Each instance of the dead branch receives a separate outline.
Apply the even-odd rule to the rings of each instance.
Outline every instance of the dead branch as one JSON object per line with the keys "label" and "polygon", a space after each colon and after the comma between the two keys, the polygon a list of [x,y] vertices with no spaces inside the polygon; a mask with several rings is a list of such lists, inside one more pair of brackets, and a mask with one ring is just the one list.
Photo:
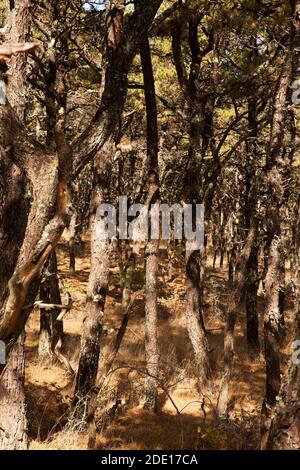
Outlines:
{"label": "dead branch", "polygon": [[8,61],[11,57],[12,56],[21,53],[29,52],[36,49],[40,49],[41,47],[39,43],[20,43],[18,44],[4,44],[0,45],[0,61]]}

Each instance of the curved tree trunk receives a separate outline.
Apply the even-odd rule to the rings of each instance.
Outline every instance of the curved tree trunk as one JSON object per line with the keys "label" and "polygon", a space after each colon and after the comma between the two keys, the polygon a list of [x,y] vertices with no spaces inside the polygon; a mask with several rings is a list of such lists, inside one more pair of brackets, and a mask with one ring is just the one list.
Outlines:
{"label": "curved tree trunk", "polygon": [[[0,311],[0,339],[6,341],[8,354],[27,319],[27,315],[20,315],[27,299],[30,305],[33,299],[27,296],[31,290],[31,286],[37,278],[41,268],[60,238],[63,230],[69,223],[72,212],[70,197],[70,183],[101,149],[119,124],[127,90],[127,74],[133,59],[138,49],[140,39],[148,29],[162,1],[154,0],[145,8],[141,1],[137,0],[134,14],[129,16],[126,27],[122,28],[118,17],[119,26],[111,25],[112,33],[107,36],[109,48],[106,60],[104,88],[100,105],[94,119],[70,149],[61,132],[56,153],[49,151],[29,137],[26,128],[17,120],[9,102],[0,106],[0,144],[1,156],[7,157],[25,173],[32,186],[33,199],[25,235],[16,267],[8,285],[7,294]],[[24,47],[10,47],[0,59],[3,60],[16,53],[22,53],[35,48],[35,44],[25,44]],[[112,9],[120,9],[119,5],[112,5]],[[71,154],[75,154],[74,163]],[[70,171],[73,163],[73,175]]]}

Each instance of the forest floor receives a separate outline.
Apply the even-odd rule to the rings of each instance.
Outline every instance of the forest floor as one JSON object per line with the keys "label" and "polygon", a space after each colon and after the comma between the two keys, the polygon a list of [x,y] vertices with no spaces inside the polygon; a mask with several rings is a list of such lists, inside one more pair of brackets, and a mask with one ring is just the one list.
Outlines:
{"label": "forest floor", "polygon": [[[224,316],[228,294],[226,287],[227,267],[212,269],[212,259],[208,257],[204,297],[205,301],[205,320],[208,336],[212,369],[211,386],[204,399],[199,401],[194,372],[192,348],[185,328],[184,309],[184,275],[183,266],[174,269],[174,278],[171,282],[164,279],[164,253],[162,253],[159,293],[159,336],[161,359],[161,388],[159,394],[159,411],[154,415],[143,410],[144,371],[144,303],[142,290],[133,305],[126,333],[116,360],[101,396],[100,408],[110,409],[118,400],[122,401],[117,413],[112,420],[107,413],[105,418],[98,422],[97,448],[126,450],[151,449],[253,449],[258,448],[260,413],[264,393],[265,367],[262,353],[257,359],[249,358],[244,331],[245,313],[240,312],[236,329],[234,371],[230,389],[230,418],[228,423],[219,423],[215,416],[215,409],[223,362],[223,338]],[[58,361],[50,365],[42,365],[38,359],[39,311],[34,310],[26,326],[26,387],[29,427],[30,449],[87,449],[87,434],[82,425],[69,416],[74,380]],[[75,307],[65,316],[64,324],[65,337],[63,351],[73,368],[77,368],[82,323],[85,313],[84,307],[89,268],[89,243],[85,241],[79,251],[75,275],[69,275],[67,245],[61,244],[58,249],[59,273],[66,289],[71,293]],[[112,273],[105,314],[106,333],[104,341],[106,345],[113,340],[122,319],[121,291],[116,269]],[[291,304],[287,300],[287,334],[282,351],[282,368],[286,368],[289,352]],[[260,316],[260,339],[262,345],[263,309],[263,300],[260,294],[258,304]],[[142,267],[140,265],[140,275],[135,278],[135,290],[141,289],[143,284]]]}

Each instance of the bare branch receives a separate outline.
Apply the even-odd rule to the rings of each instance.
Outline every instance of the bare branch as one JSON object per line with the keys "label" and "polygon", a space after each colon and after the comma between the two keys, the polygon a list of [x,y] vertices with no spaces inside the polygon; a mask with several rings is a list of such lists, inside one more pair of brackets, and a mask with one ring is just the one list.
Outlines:
{"label": "bare branch", "polygon": [[12,55],[17,55],[18,53],[22,53],[29,52],[33,50],[41,48],[40,44],[38,43],[20,43],[18,44],[2,44],[0,47],[0,61],[6,61],[10,59]]}

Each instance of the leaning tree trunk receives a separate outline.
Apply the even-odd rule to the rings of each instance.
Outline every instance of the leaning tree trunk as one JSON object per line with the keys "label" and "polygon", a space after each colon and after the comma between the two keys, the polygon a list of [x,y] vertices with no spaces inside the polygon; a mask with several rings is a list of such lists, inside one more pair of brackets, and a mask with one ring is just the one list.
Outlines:
{"label": "leaning tree trunk", "polygon": [[[195,250],[186,249],[186,306],[185,313],[187,330],[192,346],[195,358],[197,379],[200,394],[205,392],[205,387],[208,382],[210,367],[209,363],[208,344],[206,336],[203,313],[203,298],[204,276],[204,247],[200,247]],[[185,194],[187,202],[194,205],[194,202],[199,200],[199,192],[201,192],[201,184],[198,178],[197,171],[199,150],[203,151],[200,141],[201,132],[201,128],[198,124],[192,123],[190,127],[189,146],[189,167],[185,176]],[[191,225],[194,226],[194,220],[190,220]]]}
{"label": "leaning tree trunk", "polygon": [[[283,384],[282,392],[279,394],[276,407],[275,416],[272,424],[267,446],[268,449],[277,450],[300,450],[300,416],[299,412],[300,404],[300,396],[299,392],[300,388],[300,370],[299,363],[291,363],[288,374]],[[300,332],[299,312],[297,321],[298,325],[298,332],[296,337],[299,342]]]}
{"label": "leaning tree trunk", "polygon": [[[48,153],[44,149],[28,139],[27,132],[16,119],[8,102],[6,106],[0,106],[0,141],[1,149],[9,147],[13,149],[9,155],[13,162],[25,171],[32,185],[33,193],[33,199],[30,210],[26,229],[16,263],[12,270],[5,292],[6,296],[1,295],[0,316],[0,339],[5,342],[8,360],[6,370],[2,379],[4,380],[6,372],[10,378],[12,373],[19,385],[9,389],[12,383],[11,378],[7,382],[6,394],[1,396],[1,419],[8,423],[11,419],[15,427],[25,419],[25,398],[21,390],[23,385],[24,357],[22,350],[23,342],[18,342],[18,338],[23,330],[37,292],[39,273],[45,261],[61,236],[64,227],[68,222],[71,211],[69,200],[68,182],[63,178],[57,176],[58,160],[57,155]],[[15,413],[11,413],[7,405],[14,399],[18,399],[18,407],[14,401],[15,412],[19,413],[18,420]],[[23,433],[23,446],[27,445],[25,433]],[[14,435],[18,435],[20,430],[16,429]],[[9,412],[5,420],[5,411]],[[9,255],[4,253],[4,259]],[[21,445],[19,441],[15,445]]]}

